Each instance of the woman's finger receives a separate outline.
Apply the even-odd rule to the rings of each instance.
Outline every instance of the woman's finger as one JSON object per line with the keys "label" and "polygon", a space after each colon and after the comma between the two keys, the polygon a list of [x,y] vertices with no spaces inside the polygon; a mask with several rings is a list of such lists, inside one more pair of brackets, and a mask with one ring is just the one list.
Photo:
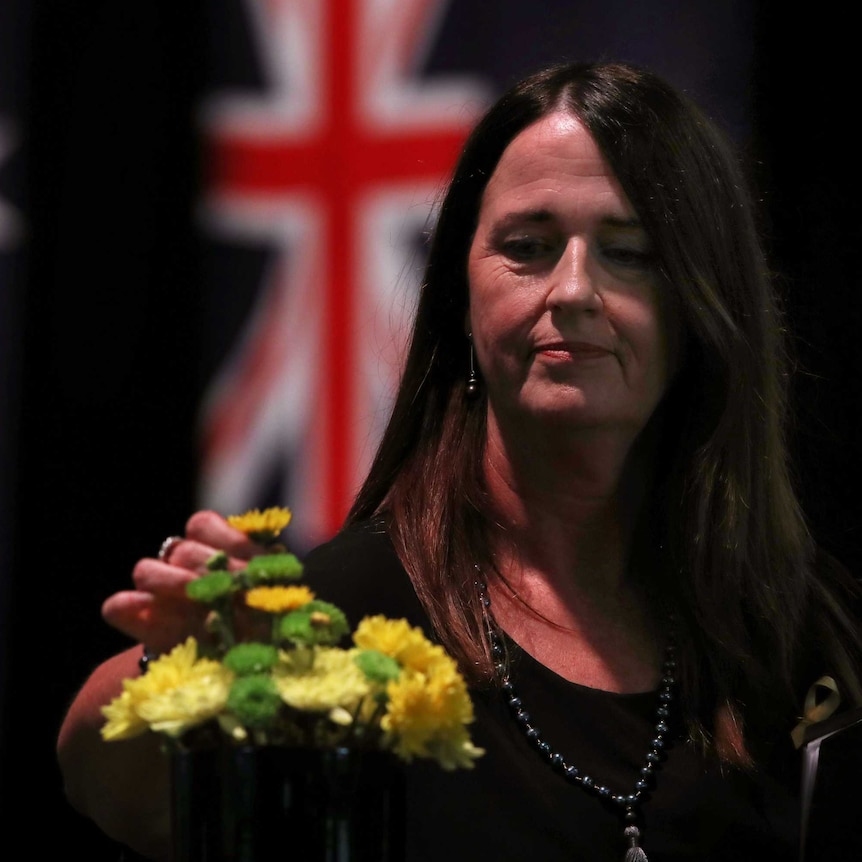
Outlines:
{"label": "woman's finger", "polygon": [[224,550],[231,556],[243,559],[247,559],[264,551],[262,547],[249,539],[244,533],[230,526],[224,518],[216,512],[205,510],[193,514],[189,519],[186,526],[186,538],[209,546]]}
{"label": "woman's finger", "polygon": [[[169,564],[174,567],[185,568],[201,574],[205,572],[208,561],[222,549],[190,539],[185,539],[175,545],[167,559],[162,560],[163,564]],[[239,570],[245,567],[247,563],[247,558],[231,556],[228,561],[230,570]]]}
{"label": "woman's finger", "polygon": [[139,591],[124,591],[113,594],[103,603],[101,611],[103,619],[110,625],[135,640],[145,643],[152,628],[156,599],[152,594]]}
{"label": "woman's finger", "polygon": [[198,577],[198,573],[190,568],[161,562],[151,559],[143,559],[138,562],[133,571],[133,581],[137,590],[164,598],[182,599],[186,597],[186,585]]}
{"label": "woman's finger", "polygon": [[168,598],[158,597],[144,591],[124,591],[111,596],[102,604],[102,618],[111,626],[156,652],[163,652],[192,635],[200,640],[207,637],[205,627],[206,607],[185,601],[179,601]]}

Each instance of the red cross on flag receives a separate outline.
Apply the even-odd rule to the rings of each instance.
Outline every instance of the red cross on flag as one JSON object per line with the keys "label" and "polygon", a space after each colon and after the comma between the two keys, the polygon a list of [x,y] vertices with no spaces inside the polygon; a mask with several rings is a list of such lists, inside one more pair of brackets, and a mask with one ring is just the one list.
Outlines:
{"label": "red cross on flag", "polygon": [[204,405],[201,470],[203,504],[227,513],[262,504],[260,489],[273,484],[272,470],[285,471],[281,501],[296,510],[296,533],[310,545],[338,529],[374,452],[394,391],[418,277],[415,237],[428,225],[435,200],[478,113],[487,99],[474,81],[424,79],[415,72],[446,3],[439,0],[245,0],[266,80],[264,93],[220,94],[204,108],[209,185],[202,212],[210,232],[239,241],[265,241],[278,250],[257,291],[257,299],[240,339],[214,381]]}

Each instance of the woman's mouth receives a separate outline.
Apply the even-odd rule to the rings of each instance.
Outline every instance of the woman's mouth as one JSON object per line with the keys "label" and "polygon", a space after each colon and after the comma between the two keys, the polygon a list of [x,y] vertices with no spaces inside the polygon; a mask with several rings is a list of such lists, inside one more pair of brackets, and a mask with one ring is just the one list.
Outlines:
{"label": "woman's mouth", "polygon": [[540,344],[533,350],[535,354],[563,360],[583,360],[604,358],[612,355],[613,351],[600,345],[582,341],[557,341]]}

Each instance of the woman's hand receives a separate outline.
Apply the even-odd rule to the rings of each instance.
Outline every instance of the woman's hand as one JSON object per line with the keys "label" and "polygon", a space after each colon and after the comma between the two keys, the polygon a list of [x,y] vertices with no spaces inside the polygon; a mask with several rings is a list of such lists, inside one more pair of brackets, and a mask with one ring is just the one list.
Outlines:
{"label": "woman's hand", "polygon": [[133,571],[134,590],[119,592],[109,597],[102,606],[102,615],[107,623],[158,653],[168,650],[191,634],[200,640],[206,636],[204,625],[207,608],[188,599],[185,593],[186,584],[206,572],[206,563],[217,552],[224,551],[228,554],[230,570],[241,570],[251,556],[264,550],[244,534],[230,526],[224,518],[212,511],[200,511],[191,516],[186,525],[185,537],[171,546],[162,559],[146,558],[139,561]]}
{"label": "woman's hand", "polygon": [[[64,720],[58,741],[58,756],[64,778],[66,795],[73,806],[92,819],[112,838],[126,844],[149,859],[170,859],[170,824],[168,760],[159,753],[161,743],[155,734],[147,734],[119,743],[104,744],[99,732],[105,720],[100,709],[121,693],[123,680],[137,674],[141,650],[138,645],[104,662],[92,673],[74,700]],[[186,598],[185,585],[205,572],[208,559],[221,549],[227,553],[231,570],[244,569],[247,559],[263,550],[213,511],[200,511],[189,519],[183,539],[170,545],[163,559],[151,558],[140,560],[133,569],[134,590],[117,593],[106,600],[101,611],[106,622],[158,653],[169,649],[191,634],[203,638],[206,607]]]}

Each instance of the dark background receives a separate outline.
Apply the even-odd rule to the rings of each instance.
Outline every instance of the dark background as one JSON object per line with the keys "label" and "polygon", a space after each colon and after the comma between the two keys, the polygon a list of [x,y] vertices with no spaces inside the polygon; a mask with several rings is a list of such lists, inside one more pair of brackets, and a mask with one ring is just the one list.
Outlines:
{"label": "dark background", "polygon": [[[32,847],[43,857],[80,850],[90,860],[119,858],[117,849],[64,803],[53,747],[64,709],[89,670],[127,642],[100,622],[99,606],[108,594],[125,586],[136,558],[154,553],[165,534],[180,531],[195,502],[195,418],[207,371],[201,354],[204,297],[201,247],[190,216],[199,179],[199,144],[190,118],[204,87],[208,45],[200,25],[202,3],[46,2],[30,17],[25,95],[28,136],[27,153],[0,167],[4,192],[25,206],[30,227],[25,267],[16,259],[3,301],[17,312],[3,345],[15,374],[4,413],[15,453],[6,466],[4,493],[12,502],[12,541],[3,552],[9,570],[3,573],[5,674],[0,777],[8,841],[31,816],[39,824]],[[858,494],[860,460],[859,347],[860,169],[855,35],[833,20],[789,15],[785,3],[737,3],[741,18],[740,50],[751,63],[742,112],[724,117],[740,140],[762,203],[767,244],[782,289],[799,367],[794,379],[794,448],[800,492],[816,537],[858,574],[862,570]],[[493,35],[507,51],[463,51],[500,85],[566,51],[549,35],[526,38],[537,4],[521,4]],[[720,68],[705,95],[723,105]],[[640,60],[637,47],[610,42],[620,57]],[[468,31],[449,21],[451,46]],[[22,188],[8,178],[14,168],[28,179]],[[452,62],[444,49],[433,59],[441,68]],[[518,33],[522,54],[505,42]],[[665,57],[671,67],[687,58]]]}

